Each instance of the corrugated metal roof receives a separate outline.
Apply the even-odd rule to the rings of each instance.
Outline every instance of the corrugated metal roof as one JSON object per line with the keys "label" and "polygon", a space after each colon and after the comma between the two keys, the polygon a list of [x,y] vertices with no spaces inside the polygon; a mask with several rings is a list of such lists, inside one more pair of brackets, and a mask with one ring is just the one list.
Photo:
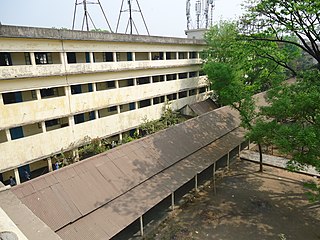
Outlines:
{"label": "corrugated metal roof", "polygon": [[[118,147],[102,154],[61,169],[19,185],[12,190],[33,212],[64,239],[106,239],[119,232],[173,191],[185,183],[225,153],[225,149],[239,144],[239,139],[235,141],[231,132],[236,133],[240,122],[236,111],[224,107],[185,122],[142,139]],[[84,229],[92,229],[94,234],[83,233]],[[244,135],[240,134],[240,138]]]}
{"label": "corrugated metal roof", "polygon": [[196,115],[198,115],[198,116],[203,114],[214,110],[218,108],[217,104],[211,99],[210,98],[203,101],[191,104],[189,106]]}

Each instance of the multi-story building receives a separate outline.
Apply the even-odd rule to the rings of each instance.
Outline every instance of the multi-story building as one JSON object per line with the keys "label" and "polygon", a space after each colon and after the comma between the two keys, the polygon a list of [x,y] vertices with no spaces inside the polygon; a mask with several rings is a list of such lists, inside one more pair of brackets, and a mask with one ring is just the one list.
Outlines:
{"label": "multi-story building", "polygon": [[207,79],[201,71],[201,60],[199,55],[205,44],[201,40],[177,38],[131,35],[36,28],[0,25],[0,179],[4,182],[8,181],[9,176],[14,176],[18,183],[23,180],[23,171],[52,171],[52,156],[64,152],[71,152],[77,156],[77,148],[85,144],[88,139],[105,138],[121,141],[123,134],[129,134],[141,124],[144,117],[151,120],[160,118],[164,105],[168,102],[173,109],[178,109],[188,104],[203,100],[209,96]]}

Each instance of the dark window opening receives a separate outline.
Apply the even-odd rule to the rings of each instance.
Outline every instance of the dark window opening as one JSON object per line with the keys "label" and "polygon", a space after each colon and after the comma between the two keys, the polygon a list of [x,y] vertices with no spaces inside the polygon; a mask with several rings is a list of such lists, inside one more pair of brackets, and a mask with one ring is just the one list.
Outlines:
{"label": "dark window opening", "polygon": [[67,58],[68,64],[77,63],[76,58],[76,53],[74,52],[68,52],[67,54]]}
{"label": "dark window opening", "polygon": [[167,98],[170,102],[172,100],[176,100],[177,98],[177,93],[175,93],[167,95]]}
{"label": "dark window opening", "polygon": [[137,84],[139,85],[146,84],[150,83],[150,78],[148,77],[140,77],[142,78],[137,78]]}
{"label": "dark window opening", "polygon": [[179,73],[178,76],[179,74],[179,79],[184,79],[188,78],[188,73]]}
{"label": "dark window opening", "polygon": [[165,96],[159,96],[161,97],[157,97],[153,98],[153,104],[155,105],[156,104],[163,103],[165,100]]}
{"label": "dark window opening", "polygon": [[189,90],[189,96],[197,95],[196,94],[196,89],[191,89],[193,90]]}
{"label": "dark window opening", "polygon": [[12,61],[10,53],[0,53],[0,66],[10,66],[12,65]]}
{"label": "dark window opening", "polygon": [[51,120],[45,121],[45,124],[46,128],[54,126],[59,124],[59,119],[55,119]]}
{"label": "dark window opening", "polygon": [[190,52],[189,57],[191,59],[196,59],[197,57],[197,52]]}
{"label": "dark window opening", "polygon": [[11,139],[13,140],[17,139],[22,138],[24,137],[23,128],[21,127],[14,127],[16,128],[12,128],[8,131],[10,131]]}
{"label": "dark window opening", "polygon": [[132,52],[127,52],[127,61],[133,61],[133,56]]}
{"label": "dark window opening", "polygon": [[107,83],[106,81],[107,87],[108,89],[112,88],[116,88],[115,81],[108,81]]}
{"label": "dark window opening", "polygon": [[151,106],[151,100],[150,99],[146,99],[146,100],[139,101],[139,108],[143,108],[146,107]]}
{"label": "dark window opening", "polygon": [[199,72],[199,76],[205,76],[207,74],[202,70],[200,71]]}
{"label": "dark window opening", "polygon": [[114,61],[113,58],[113,53],[111,52],[105,52],[104,57],[105,57],[104,61],[107,62],[113,62]]}
{"label": "dark window opening", "polygon": [[180,52],[178,53],[179,59],[187,59],[188,57],[188,53],[186,52]]}
{"label": "dark window opening", "polygon": [[163,82],[164,80],[164,75],[160,75],[158,76],[154,76],[153,75],[152,80],[155,84],[155,82]]}
{"label": "dark window opening", "polygon": [[199,88],[199,93],[203,93],[206,92],[206,87],[203,87]]}
{"label": "dark window opening", "polygon": [[25,59],[26,66],[27,65],[31,65],[31,62],[30,53],[26,53],[28,52],[24,53]]}
{"label": "dark window opening", "polygon": [[192,78],[197,76],[197,72],[189,72],[189,78]]}
{"label": "dark window opening", "polygon": [[167,60],[176,59],[176,53],[174,52],[166,52],[166,58]]}
{"label": "dark window opening", "polygon": [[35,90],[29,90],[27,91],[20,92],[3,93],[2,96],[4,105],[5,104],[10,104],[29,101],[35,100],[37,99],[36,92]]}
{"label": "dark window opening", "polygon": [[52,88],[42,89],[40,90],[41,98],[49,98],[54,97],[63,96],[65,95],[64,88],[62,87],[58,88]]}
{"label": "dark window opening", "polygon": [[84,114],[82,113],[80,114],[74,115],[74,118],[75,124],[83,123],[84,121]]}
{"label": "dark window opening", "polygon": [[121,88],[123,87],[134,86],[134,80],[132,79],[127,79],[123,80],[120,80],[118,81],[120,89]]}
{"label": "dark window opening", "polygon": [[170,74],[166,75],[167,79],[166,77],[167,81],[176,80],[177,78],[177,74]]}
{"label": "dark window opening", "polygon": [[74,114],[74,118],[75,124],[79,124],[85,122],[93,120],[97,117],[95,117],[95,112],[93,111],[89,112],[83,113],[75,115]]}
{"label": "dark window opening", "polygon": [[108,108],[108,112],[112,112],[117,111],[117,106],[113,106]]}
{"label": "dark window opening", "polygon": [[186,91],[181,91],[183,92],[179,92],[178,97],[179,95],[179,99],[182,98],[184,98],[188,96],[188,92]]}

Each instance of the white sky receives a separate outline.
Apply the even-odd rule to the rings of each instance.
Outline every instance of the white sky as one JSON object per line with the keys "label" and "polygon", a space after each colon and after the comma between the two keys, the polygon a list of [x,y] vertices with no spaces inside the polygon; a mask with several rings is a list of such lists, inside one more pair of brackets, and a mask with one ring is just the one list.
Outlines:
{"label": "white sky", "polygon": [[[63,27],[71,29],[74,10],[75,0],[0,0],[0,22],[4,25],[12,25],[42,27],[54,27],[59,28]],[[185,10],[186,12],[186,0],[138,0],[149,30],[151,35],[185,37],[186,21]],[[242,13],[240,4],[245,0],[217,0],[214,12],[214,21],[218,21],[221,19],[229,19],[234,18]],[[122,1],[123,0],[100,0],[103,8],[106,14],[113,31],[115,31]],[[92,18],[97,28],[109,29],[105,21],[98,5],[89,5],[88,8]],[[139,33],[144,35],[146,32],[139,13],[134,13],[133,18],[136,23]],[[77,6],[76,29],[80,29],[83,15],[82,6]],[[122,14],[118,32],[124,32],[128,16],[127,12]],[[195,0],[191,0],[191,12],[194,13],[195,4]],[[127,6],[127,0],[124,0],[124,6]],[[97,0],[86,0],[91,1],[97,2]],[[192,17],[193,21],[196,19]]]}

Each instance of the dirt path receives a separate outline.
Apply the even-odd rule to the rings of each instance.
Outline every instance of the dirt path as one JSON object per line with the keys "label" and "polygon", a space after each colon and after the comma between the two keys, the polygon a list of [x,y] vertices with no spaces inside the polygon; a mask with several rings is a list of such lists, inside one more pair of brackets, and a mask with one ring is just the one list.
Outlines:
{"label": "dirt path", "polygon": [[296,173],[292,173],[279,169],[266,166],[263,174],[257,173],[258,165],[253,163],[243,161],[239,161],[232,165],[230,171],[221,172],[217,181],[217,195],[214,195],[213,186],[209,184],[203,189],[193,198],[178,209],[154,232],[150,234],[144,239],[173,239],[178,240],[199,239],[248,240],[254,239],[320,240],[320,205],[312,204],[307,200],[305,192],[307,191],[303,186],[303,181],[319,181],[314,178]]}

